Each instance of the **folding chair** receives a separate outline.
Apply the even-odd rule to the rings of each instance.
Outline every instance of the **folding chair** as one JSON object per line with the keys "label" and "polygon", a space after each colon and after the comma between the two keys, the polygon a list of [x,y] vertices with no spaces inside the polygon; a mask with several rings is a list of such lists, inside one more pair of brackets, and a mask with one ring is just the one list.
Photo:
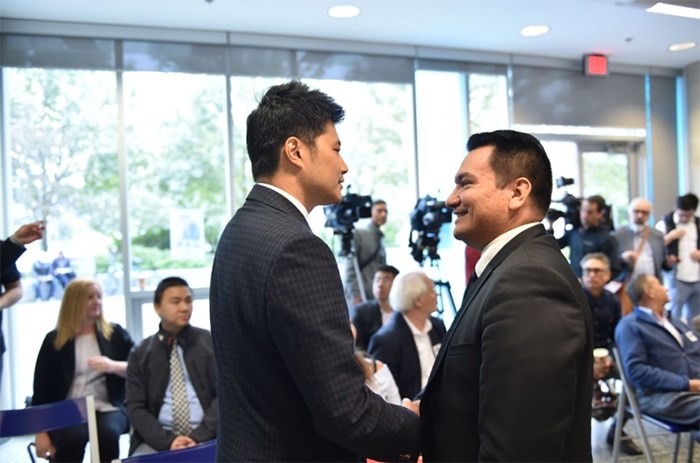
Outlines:
{"label": "folding chair", "polygon": [[100,463],[95,407],[93,395],[81,398],[69,399],[64,401],[29,407],[23,409],[5,410],[0,411],[0,437],[10,437],[35,434],[42,432],[46,432],[79,424],[87,423],[90,447],[90,456],[93,463]]}
{"label": "folding chair", "polygon": [[[659,419],[641,412],[638,405],[634,388],[628,381],[617,347],[613,347],[613,351],[614,359],[618,366],[623,388],[618,398],[617,423],[623,423],[623,418],[626,408],[625,402],[629,401],[629,409],[632,415],[639,434],[642,440],[644,452],[649,463],[654,463],[654,459],[650,449],[647,435],[644,429],[642,421],[645,421],[658,427],[665,431],[676,435],[674,444],[673,455],[673,463],[677,462],[680,445],[680,441],[682,433],[689,433],[695,429],[686,425],[672,422],[664,419]],[[615,430],[613,450],[613,462],[617,462],[619,457],[620,443],[622,436],[622,425],[618,425]],[[689,434],[689,440],[687,462],[692,463],[694,442],[693,436]]]}
{"label": "folding chair", "polygon": [[150,454],[134,456],[123,459],[120,459],[121,463],[207,463],[216,461],[216,439],[187,448],[175,450],[168,450]]}

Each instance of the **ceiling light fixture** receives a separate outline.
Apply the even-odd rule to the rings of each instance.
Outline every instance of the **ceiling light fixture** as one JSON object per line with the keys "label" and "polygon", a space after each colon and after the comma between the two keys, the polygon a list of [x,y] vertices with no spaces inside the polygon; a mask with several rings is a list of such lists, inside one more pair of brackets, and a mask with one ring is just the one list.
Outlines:
{"label": "ceiling light fixture", "polygon": [[359,15],[360,10],[357,6],[353,5],[337,5],[328,9],[328,15],[333,18],[340,19],[344,19],[353,18]]}
{"label": "ceiling light fixture", "polygon": [[689,18],[696,19],[700,19],[700,9],[696,8],[683,6],[675,5],[659,2],[654,5],[646,10],[647,12],[656,13]]}
{"label": "ceiling light fixture", "polygon": [[543,35],[549,32],[550,30],[549,26],[545,25],[533,25],[524,27],[520,31],[520,35],[524,37],[535,37]]}
{"label": "ceiling light fixture", "polygon": [[686,42],[684,43],[679,43],[670,45],[668,48],[669,51],[674,52],[682,51],[694,48],[698,45],[694,42]]}

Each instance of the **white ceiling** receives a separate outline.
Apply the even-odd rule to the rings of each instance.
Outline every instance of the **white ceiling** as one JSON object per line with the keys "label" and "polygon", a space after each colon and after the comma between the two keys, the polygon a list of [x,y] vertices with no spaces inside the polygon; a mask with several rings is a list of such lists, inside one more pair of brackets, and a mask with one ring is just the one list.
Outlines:
{"label": "white ceiling", "polygon": [[[0,0],[0,17],[7,18],[192,29],[280,35],[498,52],[579,60],[586,53],[600,53],[608,55],[611,64],[615,63],[679,69],[700,60],[700,20],[648,13],[649,0],[263,0],[111,0]],[[330,5],[355,4],[362,10],[358,18],[342,20],[332,19],[326,14]],[[533,24],[548,24],[552,30],[548,35],[525,39],[518,34],[521,27]],[[698,47],[687,51],[672,53],[667,50],[670,44],[691,41],[698,43]],[[700,0],[682,0],[685,5],[700,7]]]}

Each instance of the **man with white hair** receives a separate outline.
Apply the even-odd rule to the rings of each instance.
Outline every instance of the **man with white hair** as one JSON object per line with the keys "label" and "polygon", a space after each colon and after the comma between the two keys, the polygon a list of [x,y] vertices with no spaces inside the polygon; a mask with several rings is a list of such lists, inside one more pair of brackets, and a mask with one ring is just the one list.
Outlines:
{"label": "man with white hair", "polygon": [[437,297],[432,280],[421,270],[398,275],[393,284],[390,295],[391,306],[398,312],[370,339],[369,353],[377,359],[387,364],[398,386],[402,398],[413,398],[424,387],[427,382],[437,354],[446,333],[445,325],[441,320],[431,315],[437,308]]}

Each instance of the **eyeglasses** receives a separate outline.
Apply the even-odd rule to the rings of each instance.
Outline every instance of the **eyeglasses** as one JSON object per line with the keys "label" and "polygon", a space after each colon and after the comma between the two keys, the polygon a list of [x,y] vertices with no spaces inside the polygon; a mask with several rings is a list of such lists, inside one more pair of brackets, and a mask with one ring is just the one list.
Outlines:
{"label": "eyeglasses", "polygon": [[586,273],[599,274],[607,272],[608,270],[604,268],[582,268],[583,273]]}

